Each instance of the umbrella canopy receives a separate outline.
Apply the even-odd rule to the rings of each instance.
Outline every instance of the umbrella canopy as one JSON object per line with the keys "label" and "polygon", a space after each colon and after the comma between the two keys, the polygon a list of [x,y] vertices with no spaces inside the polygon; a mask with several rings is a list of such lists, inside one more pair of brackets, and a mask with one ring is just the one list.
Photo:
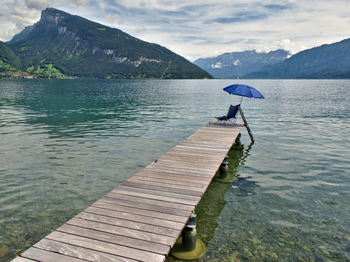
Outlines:
{"label": "umbrella canopy", "polygon": [[242,96],[252,98],[264,99],[264,97],[259,91],[252,87],[247,85],[239,84],[236,84],[225,87],[226,88],[222,89],[230,94]]}

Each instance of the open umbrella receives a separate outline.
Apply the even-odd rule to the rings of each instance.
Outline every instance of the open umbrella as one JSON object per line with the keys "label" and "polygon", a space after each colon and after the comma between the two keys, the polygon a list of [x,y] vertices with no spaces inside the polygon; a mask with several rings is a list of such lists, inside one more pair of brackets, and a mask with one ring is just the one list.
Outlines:
{"label": "open umbrella", "polygon": [[245,117],[242,110],[241,109],[240,105],[243,97],[253,98],[264,99],[264,97],[259,91],[252,87],[247,85],[239,84],[236,84],[225,87],[224,89],[222,89],[230,94],[237,95],[242,97],[241,100],[240,104],[238,105],[238,109],[240,113],[245,126],[251,139],[252,143],[254,143],[254,138],[249,127]]}
{"label": "open umbrella", "polygon": [[[222,89],[230,94],[237,95],[244,97],[255,98],[261,99],[264,99],[264,97],[259,91],[252,87],[247,85],[239,84],[236,84],[225,87],[226,88]],[[241,100],[242,102],[242,99]]]}

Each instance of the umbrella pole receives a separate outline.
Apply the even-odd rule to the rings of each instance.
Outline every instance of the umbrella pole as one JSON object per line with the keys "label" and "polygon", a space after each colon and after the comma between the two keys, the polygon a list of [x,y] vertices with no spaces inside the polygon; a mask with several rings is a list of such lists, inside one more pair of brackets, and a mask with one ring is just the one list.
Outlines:
{"label": "umbrella pole", "polygon": [[254,138],[249,127],[245,117],[242,110],[241,111],[241,107],[239,105],[238,109],[242,118],[243,122],[244,122],[244,126],[245,126],[251,139],[252,143],[254,143]]}

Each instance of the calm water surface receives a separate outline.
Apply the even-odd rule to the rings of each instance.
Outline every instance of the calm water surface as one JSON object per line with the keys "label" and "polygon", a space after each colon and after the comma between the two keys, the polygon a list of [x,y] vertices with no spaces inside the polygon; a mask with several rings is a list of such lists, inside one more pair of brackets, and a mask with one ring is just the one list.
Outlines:
{"label": "calm water surface", "polygon": [[[0,261],[8,261],[109,191],[191,134],[215,116],[224,114],[230,103],[239,103],[239,97],[231,96],[222,91],[223,87],[233,82],[228,80],[164,80],[0,80]],[[241,143],[234,146],[230,152],[230,177],[224,180],[215,179],[197,209],[199,237],[207,244],[207,253],[200,261],[350,261],[350,80],[250,80],[244,82],[257,88],[266,96],[265,100],[244,99],[242,106],[257,142],[251,146],[246,131],[242,132]]]}

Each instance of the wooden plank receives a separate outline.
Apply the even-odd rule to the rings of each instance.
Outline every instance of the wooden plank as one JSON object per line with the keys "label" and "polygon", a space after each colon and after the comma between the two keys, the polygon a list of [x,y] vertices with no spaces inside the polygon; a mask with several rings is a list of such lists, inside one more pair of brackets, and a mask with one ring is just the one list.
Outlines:
{"label": "wooden plank", "polygon": [[185,161],[191,163],[205,163],[216,164],[219,160],[219,156],[211,157],[207,156],[207,157],[202,156],[198,156],[191,154],[185,154],[177,152],[168,152],[158,158],[158,161],[162,159],[168,160],[179,161]]}
{"label": "wooden plank", "polygon": [[191,214],[192,210],[182,210],[170,208],[165,207],[157,205],[147,204],[139,202],[130,201],[119,199],[112,198],[108,197],[104,197],[99,201],[115,204],[124,206],[137,208],[142,209],[170,214],[180,216],[187,217]]}
{"label": "wooden plank", "polygon": [[126,228],[119,226],[115,226],[103,223],[87,220],[76,218],[72,218],[74,219],[69,220],[66,224],[100,231],[117,235],[124,236],[156,243],[167,245],[172,245],[175,237],[166,236],[134,229]]}
{"label": "wooden plank", "polygon": [[[101,208],[93,206],[91,206],[86,209],[83,211],[88,213],[97,214],[110,217],[119,218],[132,221],[141,222],[152,225],[156,225],[161,227],[173,229],[182,230],[183,226],[183,224],[179,222],[176,222],[165,219],[161,219],[144,215],[144,214],[140,215],[134,214],[136,213],[121,212],[119,209],[118,211]],[[121,209],[125,207],[120,206]],[[130,212],[130,210],[126,210],[128,211]],[[179,218],[183,219],[182,217]]]}
{"label": "wooden plank", "polygon": [[210,178],[204,179],[196,179],[191,177],[179,175],[175,175],[175,176],[171,174],[165,175],[167,174],[152,173],[152,172],[148,174],[144,173],[142,173],[132,176],[138,179],[145,180],[154,180],[163,181],[163,180],[168,183],[181,184],[190,184],[188,183],[195,185],[199,184],[200,185],[204,185],[209,184],[211,180]]}
{"label": "wooden plank", "polygon": [[[127,258],[133,259],[139,261],[146,261],[163,262],[165,258],[163,255],[153,253],[133,248],[122,246],[101,241],[69,234],[64,233],[56,231],[48,235],[46,238],[60,242],[69,244],[98,251]],[[58,261],[66,261],[64,260],[55,260]]]}
{"label": "wooden plank", "polygon": [[164,254],[166,255],[170,250],[170,246],[168,245],[161,244],[147,241],[119,235],[103,232],[93,229],[86,228],[65,224],[56,230],[56,231],[79,236],[89,238],[123,246],[125,246],[143,250],[153,252],[153,253]]}
{"label": "wooden plank", "polygon": [[204,149],[191,149],[184,147],[174,147],[168,152],[171,153],[177,153],[190,155],[202,157],[206,157],[206,156],[210,155],[210,157],[215,158],[213,157],[217,158],[222,156],[223,152],[216,152],[208,151]]}
{"label": "wooden plank", "polygon": [[158,171],[162,172],[162,171],[170,173],[180,173],[190,175],[192,176],[207,177],[211,178],[212,176],[212,171],[210,170],[203,170],[191,169],[182,167],[178,167],[158,164],[158,165],[147,166],[145,169],[151,171]]}
{"label": "wooden plank", "polygon": [[16,258],[11,261],[14,262],[36,262],[33,260],[21,257],[16,257]]}
{"label": "wooden plank", "polygon": [[175,168],[170,168],[165,166],[161,166],[160,165],[156,166],[149,166],[143,169],[142,172],[148,172],[152,173],[156,172],[172,174],[176,175],[177,174],[184,175],[198,179],[197,178],[211,179],[212,178],[212,174],[207,172],[193,172],[192,170]]}
{"label": "wooden plank", "polygon": [[196,143],[181,143],[175,146],[178,148],[184,148],[189,149],[200,150],[204,152],[205,151],[209,153],[214,152],[226,153],[228,150],[225,149],[227,148],[219,148],[221,149],[215,148],[209,148],[205,146],[196,144]]}
{"label": "wooden plank", "polygon": [[157,180],[139,180],[136,178],[131,177],[131,178],[126,181],[128,182],[132,182],[146,184],[153,185],[161,187],[163,186],[169,188],[173,188],[177,190],[183,190],[181,189],[195,191],[199,192],[203,192],[204,191],[207,185],[203,184],[190,184],[192,183],[182,184],[167,183]]}
{"label": "wooden plank", "polygon": [[127,195],[124,195],[113,191],[105,195],[105,197],[121,200],[131,201],[139,203],[146,204],[161,206],[167,207],[173,209],[186,210],[193,211],[194,209],[194,205],[190,204],[182,203],[181,204],[172,202],[165,200],[159,200],[151,199],[143,197]]}
{"label": "wooden plank", "polygon": [[[94,261],[113,262],[117,261],[124,262],[133,262],[137,260],[134,260],[97,251],[68,244],[48,239],[43,239],[34,245],[34,246],[43,250],[49,251],[72,257],[83,259],[85,261]],[[61,260],[64,261],[66,260]]]}
{"label": "wooden plank", "polygon": [[95,214],[88,213],[84,212],[82,212],[76,216],[76,218],[98,222],[116,226],[120,226],[122,227],[129,228],[142,231],[154,233],[167,236],[177,237],[178,235],[178,230],[171,229],[157,226],[155,225],[151,225],[139,222],[132,221],[118,218],[114,218],[106,216]]}
{"label": "wooden plank", "polygon": [[31,247],[22,253],[21,256],[24,258],[33,259],[31,260],[46,262],[55,262],[59,261],[72,262],[83,262],[87,260],[84,260],[68,256],[63,255],[56,253],[40,249],[35,247]]}
{"label": "wooden plank", "polygon": [[207,163],[204,161],[201,162],[197,161],[195,162],[186,160],[178,161],[171,159],[161,158],[157,160],[157,164],[164,164],[171,167],[173,166],[177,167],[186,168],[191,170],[194,169],[200,171],[206,171],[216,169],[219,163],[218,162],[210,164],[211,163]]}
{"label": "wooden plank", "polygon": [[232,146],[222,142],[222,143],[207,141],[203,141],[202,139],[194,140],[195,139],[190,140],[188,139],[178,144],[177,146],[186,146],[196,148],[201,147],[206,149],[209,150],[209,149],[214,151],[215,150],[220,150],[223,152],[224,152]]}
{"label": "wooden plank", "polygon": [[196,196],[187,195],[183,194],[180,194],[172,192],[161,191],[148,189],[136,188],[120,185],[120,186],[110,192],[120,192],[124,191],[130,193],[134,193],[132,192],[139,193],[143,193],[151,195],[155,197],[159,196],[163,196],[170,197],[176,199],[190,200],[195,202],[200,200],[200,197]]}
{"label": "wooden plank", "polygon": [[142,215],[146,217],[156,218],[165,220],[174,221],[172,222],[186,223],[188,219],[188,217],[181,216],[160,212],[149,210],[132,207],[124,206],[109,202],[105,202],[100,200],[96,202],[91,206],[103,208],[110,210],[126,212],[133,214]]}
{"label": "wooden plank", "polygon": [[157,190],[162,191],[178,193],[181,193],[189,195],[198,196],[202,196],[203,192],[191,190],[183,189],[179,189],[171,187],[160,187],[159,185],[155,185],[143,183],[127,182],[126,182],[121,185],[123,185],[133,187],[137,187],[141,188]]}
{"label": "wooden plank", "polygon": [[202,168],[188,164],[184,163],[169,162],[163,161],[159,161],[151,167],[158,169],[164,168],[177,170],[181,170],[185,172],[198,173],[202,175],[205,174],[210,175],[208,176],[212,175],[213,170],[216,171],[215,166],[207,167],[202,167]]}
{"label": "wooden plank", "polygon": [[198,176],[194,176],[190,174],[178,173],[172,172],[174,173],[164,171],[148,170],[143,169],[134,176],[158,177],[160,179],[165,178],[169,180],[185,181],[194,182],[202,184],[209,184],[212,178],[210,177]]}
{"label": "wooden plank", "polygon": [[[129,196],[134,196],[141,197],[147,199],[158,200],[170,202],[175,203],[185,204],[195,206],[199,201],[199,199],[194,200],[188,199],[184,198],[186,197],[178,198],[172,195],[171,197],[163,196],[151,193],[140,192],[141,189],[137,188],[137,190],[129,191],[131,190],[124,190],[118,187],[118,188],[112,191],[111,193],[116,193]],[[161,191],[154,191],[157,192],[163,192]],[[136,182],[138,181],[137,179]],[[127,187],[122,187],[125,188]]]}

